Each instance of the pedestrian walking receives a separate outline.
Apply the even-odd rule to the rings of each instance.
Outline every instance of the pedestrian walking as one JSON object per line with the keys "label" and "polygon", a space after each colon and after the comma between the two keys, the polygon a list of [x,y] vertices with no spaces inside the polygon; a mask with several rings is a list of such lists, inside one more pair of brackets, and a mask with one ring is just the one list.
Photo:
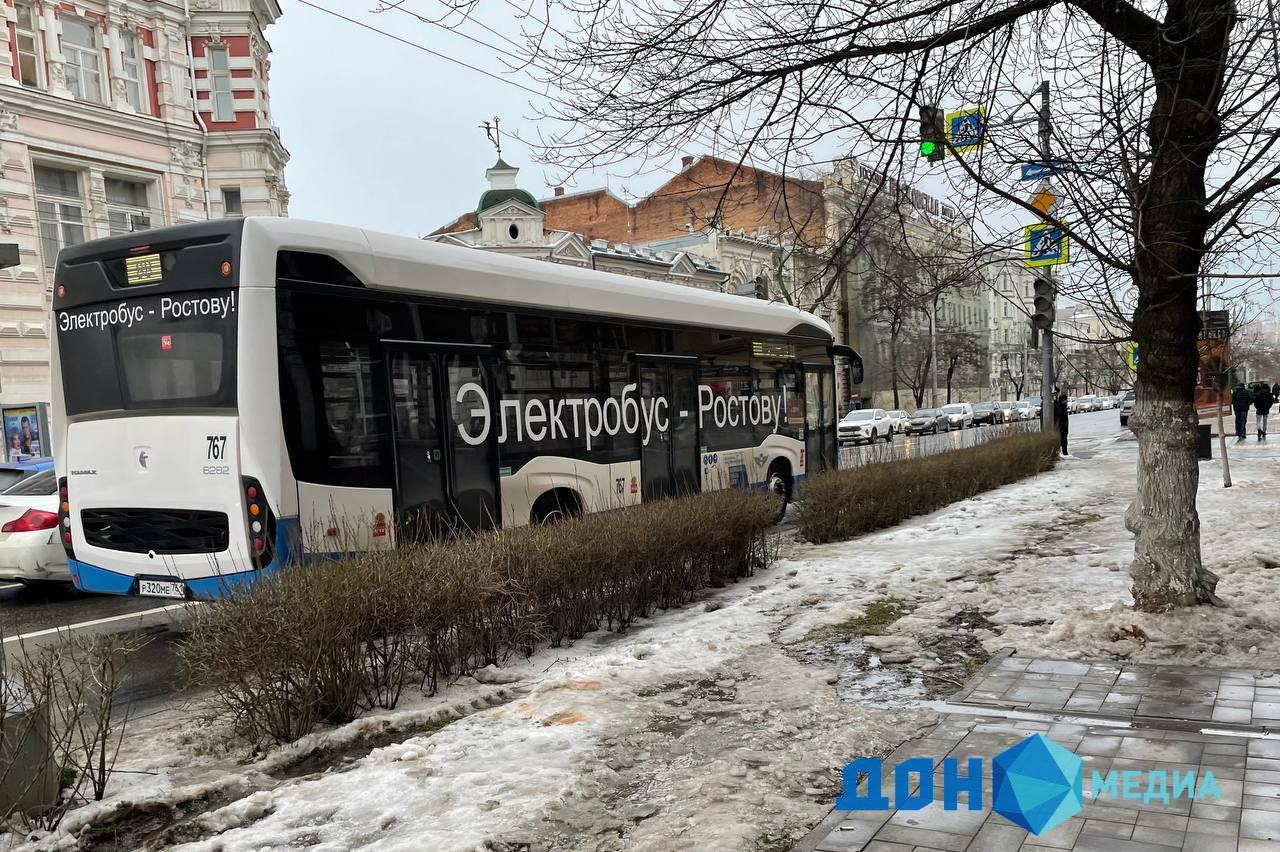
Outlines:
{"label": "pedestrian walking", "polygon": [[1059,433],[1062,456],[1068,456],[1068,407],[1067,402],[1068,398],[1066,393],[1060,393],[1053,404],[1054,420]]}
{"label": "pedestrian walking", "polygon": [[1266,439],[1268,414],[1275,401],[1272,391],[1264,386],[1254,395],[1254,406],[1256,413],[1256,425],[1259,441]]}
{"label": "pedestrian walking", "polygon": [[1251,404],[1251,396],[1242,383],[1238,383],[1231,397],[1231,403],[1235,416],[1235,428],[1237,441],[1245,441],[1247,427],[1247,417]]}

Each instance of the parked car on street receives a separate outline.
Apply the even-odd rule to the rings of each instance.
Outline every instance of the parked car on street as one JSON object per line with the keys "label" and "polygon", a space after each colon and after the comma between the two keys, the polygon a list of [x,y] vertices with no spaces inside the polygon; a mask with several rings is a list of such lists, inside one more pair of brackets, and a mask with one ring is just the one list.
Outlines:
{"label": "parked car on street", "polygon": [[1039,418],[1041,410],[1038,398],[1033,400],[1023,400],[1019,401],[1015,404],[1018,410],[1020,420],[1033,420]]}
{"label": "parked car on street", "polygon": [[20,462],[0,463],[0,492],[18,482],[39,472],[53,469],[54,463],[52,457],[41,457],[24,460]]}
{"label": "parked car on street", "polygon": [[936,434],[950,430],[950,417],[941,409],[921,409],[912,414],[905,429],[906,435],[919,434]]}
{"label": "parked car on street", "polygon": [[1094,411],[1098,409],[1099,402],[1097,396],[1090,394],[1072,398],[1068,400],[1068,411],[1071,413],[1085,413]]}
{"label": "parked car on street", "polygon": [[887,415],[893,426],[894,432],[900,434],[904,432],[907,423],[911,417],[903,410],[889,410]]}
{"label": "parked car on street", "polygon": [[1004,410],[999,402],[986,402],[973,405],[973,424],[978,425],[992,425],[1003,424],[1005,420]]}
{"label": "parked car on street", "polygon": [[954,429],[970,428],[974,426],[974,414],[972,405],[968,403],[954,403],[943,406],[942,410],[949,418],[950,427]]}
{"label": "parked car on street", "polygon": [[893,427],[885,409],[863,409],[850,412],[838,423],[838,437],[840,444],[872,443],[880,439],[892,442]]}
{"label": "parked car on street", "polygon": [[1004,422],[1014,422],[1022,419],[1022,412],[1015,401],[1009,400],[997,403],[1002,411]]}
{"label": "parked car on street", "polygon": [[1108,395],[1099,398],[1100,402],[1100,406],[1099,410],[1112,410],[1118,407],[1119,403],[1119,397],[1116,395]]}
{"label": "parked car on street", "polygon": [[1032,412],[1032,419],[1037,419],[1041,416],[1042,410],[1042,402],[1041,397],[1035,396],[1027,399],[1026,401],[1029,405]]}
{"label": "parked car on street", "polygon": [[1129,419],[1132,414],[1136,400],[1136,392],[1131,390],[1123,394],[1119,410],[1120,426],[1127,426]]}
{"label": "parked car on street", "polygon": [[11,485],[0,494],[0,579],[13,580],[29,584],[46,582],[71,583],[71,577],[64,548],[58,537],[58,487],[56,474],[51,467]]}

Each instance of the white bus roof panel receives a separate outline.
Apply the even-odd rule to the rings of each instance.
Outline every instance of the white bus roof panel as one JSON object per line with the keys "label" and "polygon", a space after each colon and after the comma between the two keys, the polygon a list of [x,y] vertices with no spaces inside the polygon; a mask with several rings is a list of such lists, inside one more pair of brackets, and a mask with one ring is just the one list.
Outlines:
{"label": "white bus roof panel", "polygon": [[[648,319],[661,323],[786,336],[801,336],[830,343],[834,338],[830,326],[820,318],[789,305],[523,258],[348,227],[287,218],[251,217],[245,221],[242,281],[252,287],[260,281],[274,281],[276,250],[294,250],[328,254],[341,262],[371,289],[421,294],[470,301],[629,319]],[[270,263],[269,269],[254,268],[258,262]]]}

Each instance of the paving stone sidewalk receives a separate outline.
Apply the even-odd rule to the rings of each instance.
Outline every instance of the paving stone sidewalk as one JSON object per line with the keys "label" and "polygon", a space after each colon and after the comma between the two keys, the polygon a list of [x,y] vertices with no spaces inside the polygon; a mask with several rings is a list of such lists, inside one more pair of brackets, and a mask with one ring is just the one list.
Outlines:
{"label": "paving stone sidewalk", "polygon": [[[989,770],[989,758],[1038,731],[1073,752],[1084,761],[1084,810],[1041,836],[1033,835],[990,811],[992,774],[986,772],[983,811],[943,811],[940,800],[917,811],[835,811],[796,847],[796,852],[999,852],[1022,849],[1133,852],[1280,852],[1280,676],[1250,671],[1003,657],[992,661],[952,698],[950,712],[924,736],[906,742],[885,761],[884,787],[892,787],[892,767],[912,756],[932,758],[982,756]],[[1187,773],[1194,770],[1198,780],[1211,770],[1222,795],[1217,800],[1172,799],[1169,803],[1091,798],[1090,780],[1095,769],[1103,776],[1128,770]],[[941,770],[935,778],[935,789],[941,793]]]}

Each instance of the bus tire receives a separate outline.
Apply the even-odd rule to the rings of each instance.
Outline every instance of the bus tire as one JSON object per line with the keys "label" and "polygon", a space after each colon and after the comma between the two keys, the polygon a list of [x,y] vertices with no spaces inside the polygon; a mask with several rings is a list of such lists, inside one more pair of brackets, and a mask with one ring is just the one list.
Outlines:
{"label": "bus tire", "polygon": [[793,483],[790,466],[786,461],[777,460],[769,468],[766,480],[766,488],[772,493],[782,498],[782,504],[778,512],[777,521],[781,521],[785,513],[787,505],[792,501]]}
{"label": "bus tire", "polygon": [[540,495],[534,503],[531,511],[530,522],[534,524],[551,524],[568,518],[580,516],[584,510],[580,495],[574,490],[567,488],[555,488]]}

